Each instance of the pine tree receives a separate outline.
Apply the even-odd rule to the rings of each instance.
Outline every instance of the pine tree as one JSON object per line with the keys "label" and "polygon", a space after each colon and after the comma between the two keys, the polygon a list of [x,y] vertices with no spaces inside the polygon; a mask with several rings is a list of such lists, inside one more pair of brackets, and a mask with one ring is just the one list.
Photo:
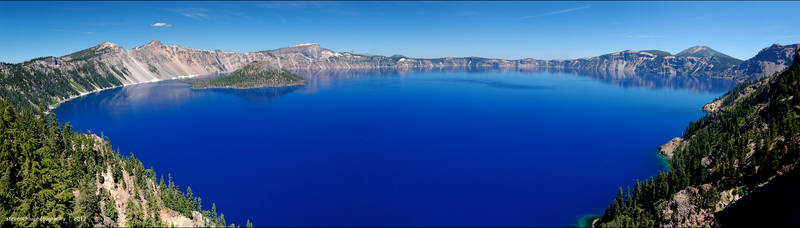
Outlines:
{"label": "pine tree", "polygon": [[219,222],[217,215],[217,211],[216,208],[215,203],[212,203],[212,211],[211,211],[213,218],[214,223],[216,224],[220,223]]}
{"label": "pine tree", "polygon": [[196,206],[194,203],[194,199],[192,194],[191,187],[188,187],[187,185],[186,203],[187,202],[184,209],[190,216],[191,214],[191,210],[193,210],[197,207]]}

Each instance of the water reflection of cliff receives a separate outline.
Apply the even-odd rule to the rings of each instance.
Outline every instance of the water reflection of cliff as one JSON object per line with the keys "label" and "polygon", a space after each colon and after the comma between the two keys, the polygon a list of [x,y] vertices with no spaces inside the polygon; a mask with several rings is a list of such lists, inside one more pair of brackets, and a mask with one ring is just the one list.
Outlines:
{"label": "water reflection of cliff", "polygon": [[134,106],[141,104],[145,105],[162,104],[177,104],[184,103],[192,97],[192,92],[187,85],[188,84],[178,81],[162,81],[164,82],[148,83],[139,84],[121,87],[120,90],[109,97],[105,97],[99,101],[102,105],[109,107]]}
{"label": "water reflection of cliff", "polygon": [[259,103],[267,103],[279,97],[301,88],[297,86],[272,88],[238,89],[220,89],[194,90],[190,88],[188,83],[173,80],[153,83],[146,83],[121,87],[110,96],[99,96],[95,98],[102,106],[111,108],[117,110],[123,110],[129,108],[135,108],[142,105],[149,106],[171,106],[184,104],[190,101],[194,97],[201,97],[209,93],[223,93],[235,95],[252,102]]}
{"label": "water reflection of cliff", "polygon": [[734,80],[703,77],[646,75],[621,72],[584,72],[561,69],[557,70],[539,68],[511,69],[492,67],[445,67],[443,68],[390,68],[359,70],[298,70],[292,72],[304,77],[307,81],[305,86],[247,89],[224,89],[194,90],[190,89],[187,83],[179,81],[167,81],[126,86],[121,88],[111,96],[97,96],[90,99],[96,99],[104,106],[119,110],[127,108],[135,108],[140,105],[179,105],[187,102],[193,97],[212,92],[232,94],[257,103],[268,103],[277,98],[295,91],[314,92],[320,89],[332,87],[335,83],[343,82],[345,78],[372,77],[386,76],[388,80],[370,81],[368,87],[392,86],[400,80],[390,80],[409,74],[429,72],[465,72],[469,73],[516,72],[531,74],[544,72],[570,74],[593,79],[625,88],[678,89],[699,92],[709,92],[720,93],[730,90],[737,84]]}
{"label": "water reflection of cliff", "polygon": [[297,70],[291,71],[304,77],[308,82],[305,90],[313,92],[321,88],[329,87],[336,79],[372,76],[402,75],[426,72],[456,72],[479,73],[504,72],[518,72],[530,74],[543,72],[572,74],[597,80],[625,88],[655,88],[678,89],[699,92],[725,92],[736,86],[737,82],[734,80],[718,78],[683,76],[668,76],[641,74],[637,74],[629,72],[578,71],[570,69],[524,68],[476,67],[442,67],[440,68],[393,68],[371,69],[329,70]]}
{"label": "water reflection of cliff", "polygon": [[649,88],[654,89],[658,88],[687,90],[697,92],[725,92],[731,89],[738,84],[735,80],[729,79],[706,77],[680,76],[667,76],[648,74],[636,74],[628,72],[614,72],[594,71],[590,72],[584,71],[577,71],[569,69],[555,70],[524,71],[527,73],[532,73],[545,71],[549,72],[574,74],[582,77],[586,77],[612,84],[625,88]]}

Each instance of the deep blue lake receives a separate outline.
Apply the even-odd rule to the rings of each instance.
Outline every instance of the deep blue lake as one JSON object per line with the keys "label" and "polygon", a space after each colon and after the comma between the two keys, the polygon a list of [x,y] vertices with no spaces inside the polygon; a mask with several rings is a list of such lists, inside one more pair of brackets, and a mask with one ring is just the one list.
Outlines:
{"label": "deep blue lake", "polygon": [[213,201],[229,222],[243,225],[248,218],[257,226],[566,226],[574,224],[582,214],[600,214],[616,195],[618,187],[649,177],[664,169],[656,151],[659,146],[682,133],[688,123],[704,115],[700,107],[734,86],[733,82],[692,78],[619,78],[611,76],[581,76],[569,73],[483,72],[354,73],[300,74],[308,79],[308,86],[287,88],[191,90],[183,81],[168,81],[136,85],[99,92],[64,103],[55,112],[61,121],[71,122],[75,129],[109,136],[113,146],[126,156],[131,152],[160,175],[170,173],[183,191],[188,186],[203,199],[203,209],[210,209]]}

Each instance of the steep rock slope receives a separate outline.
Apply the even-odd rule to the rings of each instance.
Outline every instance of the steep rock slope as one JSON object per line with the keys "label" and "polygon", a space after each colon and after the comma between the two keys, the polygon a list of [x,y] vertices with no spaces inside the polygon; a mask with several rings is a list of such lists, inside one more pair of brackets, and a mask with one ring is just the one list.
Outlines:
{"label": "steep rock slope", "polygon": [[728,70],[726,70],[724,74],[729,75],[738,75],[747,76],[743,79],[751,79],[767,77],[783,70],[787,67],[792,64],[795,51],[794,51],[800,44],[784,45],[774,44],[761,50],[757,55]]}
{"label": "steep rock slope", "polygon": [[[638,226],[687,227],[724,225],[798,225],[798,221],[792,217],[800,214],[800,207],[783,203],[800,202],[800,189],[796,183],[800,175],[797,167],[800,163],[800,49],[795,48],[794,63],[786,70],[775,76],[745,83],[730,91],[719,102],[703,119],[691,123],[682,137],[671,141],[661,148],[662,153],[669,156],[670,171],[661,173],[643,182],[638,181],[626,191],[620,188],[618,195],[595,225],[603,227]],[[768,217],[752,217],[756,215],[763,215]]]}

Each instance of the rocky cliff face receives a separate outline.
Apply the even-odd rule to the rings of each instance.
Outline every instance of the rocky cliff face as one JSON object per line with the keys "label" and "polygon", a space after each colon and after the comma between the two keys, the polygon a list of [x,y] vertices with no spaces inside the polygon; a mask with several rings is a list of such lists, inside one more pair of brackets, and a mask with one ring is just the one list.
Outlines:
{"label": "rocky cliff face", "polygon": [[737,76],[748,79],[768,77],[785,69],[792,64],[795,51],[800,45],[800,44],[784,45],[774,44],[769,47],[763,49],[754,57],[745,61],[744,62],[725,71],[723,75],[728,75]]}
{"label": "rocky cliff face", "polygon": [[645,75],[668,76],[697,76],[735,78],[741,80],[768,76],[786,67],[792,60],[791,50],[797,45],[774,45],[763,50],[753,58],[734,66],[719,60],[727,56],[707,48],[691,48],[678,55],[656,50],[644,51],[625,51],[594,57],[569,60],[544,60],[528,59],[510,60],[473,57],[455,58],[420,59],[396,55],[390,57],[358,54],[349,52],[335,52],[310,43],[261,52],[241,53],[195,49],[163,44],[157,41],[152,41],[144,45],[128,50],[109,42],[62,57],[45,57],[18,64],[0,64],[0,78],[4,87],[0,88],[0,95],[18,105],[26,106],[49,105],[91,92],[103,89],[132,84],[195,76],[232,72],[249,63],[257,61],[290,71],[387,69],[403,71],[486,68],[501,70],[580,72],[619,77],[637,77]]}

